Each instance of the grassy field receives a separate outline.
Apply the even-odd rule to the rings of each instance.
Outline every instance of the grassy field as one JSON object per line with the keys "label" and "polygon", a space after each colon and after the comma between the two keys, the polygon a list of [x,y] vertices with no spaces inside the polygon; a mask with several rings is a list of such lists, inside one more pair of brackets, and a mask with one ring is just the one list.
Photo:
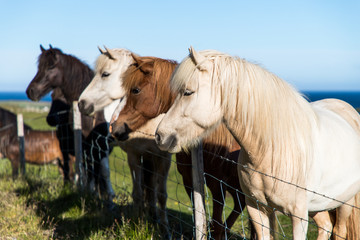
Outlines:
{"label": "grassy field", "polygon": [[[117,195],[114,200],[116,207],[110,211],[93,195],[84,193],[80,194],[73,186],[65,186],[56,166],[50,165],[38,167],[27,164],[26,169],[26,176],[15,181],[11,180],[11,169],[10,162],[6,159],[0,160],[0,239],[159,239],[160,235],[156,226],[145,217],[140,219],[133,216],[131,205],[132,201],[130,192],[132,188],[130,172],[126,160],[126,154],[120,148],[116,147],[110,156],[111,180]],[[168,190],[168,200],[167,204],[171,231],[177,239],[192,239],[193,225],[191,203],[182,185],[182,179],[173,161],[169,174],[167,186]],[[51,129],[45,122],[46,112],[40,112],[44,107],[44,103],[17,102],[0,102],[0,106],[15,112],[23,113],[25,123],[36,129]],[[248,235],[248,224],[246,210],[244,214],[240,216],[232,230],[233,232],[229,239],[243,239],[243,234]],[[291,239],[291,224],[289,218],[279,214],[280,231],[285,233],[286,239]],[[208,216],[212,205],[210,192],[206,191],[207,195],[205,202]],[[316,240],[317,232],[316,226],[310,225],[308,237]],[[225,212],[226,217],[231,210],[233,203],[228,197]],[[37,108],[41,110],[36,112],[32,111]]]}

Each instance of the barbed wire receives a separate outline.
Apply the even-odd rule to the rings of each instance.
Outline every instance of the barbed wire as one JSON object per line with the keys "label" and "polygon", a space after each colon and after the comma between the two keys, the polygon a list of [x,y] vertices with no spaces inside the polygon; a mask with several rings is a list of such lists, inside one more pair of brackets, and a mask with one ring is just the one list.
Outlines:
{"label": "barbed wire", "polygon": [[[279,178],[257,170],[251,168],[245,165],[239,163],[233,160],[209,151],[203,149],[203,151],[218,157],[223,160],[240,166],[249,170],[283,183],[288,184],[295,187],[308,192],[339,203],[343,205],[346,205],[358,210],[360,210],[360,207],[346,203],[346,202],[327,196],[326,195],[296,184],[284,180]],[[90,146],[92,147],[99,148],[100,152],[102,150],[99,145],[100,138],[105,138],[106,142],[113,142],[114,140],[110,135],[104,136],[100,133],[95,131],[94,133],[98,135],[94,142],[96,146]],[[217,180],[221,186],[224,185],[229,188],[233,189],[239,194],[246,194],[234,188],[221,179],[218,179],[214,176],[205,172],[203,177],[205,178],[205,175],[213,178]],[[178,197],[176,198],[168,197],[168,200],[176,202],[180,206],[190,207],[196,211],[198,211],[192,207],[180,201]],[[251,198],[255,201],[258,206],[261,205],[269,207],[274,211],[280,211],[265,204],[250,196],[245,197]],[[153,151],[146,150],[146,152],[155,156],[166,159],[165,157],[157,153],[151,152]],[[284,230],[281,227],[281,232],[275,232],[280,236],[291,239],[290,237],[285,236]],[[146,136],[155,137],[155,135],[136,130],[135,132],[142,134]],[[168,177],[168,181],[181,185],[185,188],[184,184],[180,184],[180,180],[176,179],[177,180],[169,179]],[[293,216],[303,221],[307,221],[309,224],[316,225],[308,220],[297,216]],[[70,113],[67,110],[56,113],[56,115],[60,115]],[[185,166],[189,166],[193,164],[188,164],[178,163],[174,160],[171,159],[171,161],[177,164],[182,164]],[[148,169],[144,169],[142,170],[147,171],[153,174],[159,174],[156,172],[152,171]],[[27,120],[30,121],[37,120],[44,117],[38,117]],[[209,198],[210,193],[209,195],[208,191],[206,195],[202,196],[205,198]],[[11,126],[6,126],[1,128],[0,127],[0,131],[4,129]],[[276,216],[277,223],[281,226],[279,219]],[[264,227],[267,227],[259,222],[254,222]],[[223,222],[226,224],[222,226],[227,230],[226,221]],[[191,224],[183,222],[188,228]],[[222,188],[223,199],[225,199],[224,191]],[[177,220],[182,222],[182,219],[178,216]],[[244,224],[242,224],[243,229],[243,233],[245,233]],[[243,212],[237,212],[243,217]],[[128,191],[126,191],[127,194],[132,194]],[[321,229],[328,232],[325,228]],[[208,208],[208,213],[210,214],[210,210]],[[249,220],[254,221],[253,219],[248,218]],[[225,220],[225,212],[223,217]],[[238,235],[242,238],[244,236]],[[270,231],[274,231],[272,228]],[[149,186],[144,186],[147,188]],[[223,223],[217,222],[219,224]],[[208,217],[210,219],[210,215]],[[180,232],[178,234],[182,234]],[[211,232],[210,237],[211,239]]]}
{"label": "barbed wire", "polygon": [[290,185],[298,188],[305,191],[315,194],[333,201],[335,201],[342,204],[342,205],[346,205],[354,208],[360,210],[360,207],[355,206],[342,201],[336,199],[325,195],[326,194],[319,193],[315,191],[309,189],[305,187],[300,186],[295,184],[281,179],[276,177],[262,172],[251,168],[245,165],[243,165],[233,160],[227,158],[205,150],[203,150],[220,158],[223,160],[228,161],[235,164],[247,169],[273,179]]}

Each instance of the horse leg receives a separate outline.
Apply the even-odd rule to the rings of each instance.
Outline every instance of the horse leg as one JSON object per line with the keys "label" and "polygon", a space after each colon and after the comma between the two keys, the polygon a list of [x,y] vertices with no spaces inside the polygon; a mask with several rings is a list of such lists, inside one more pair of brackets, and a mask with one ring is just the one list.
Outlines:
{"label": "horse leg", "polygon": [[106,199],[109,201],[113,201],[112,200],[115,196],[114,189],[113,191],[112,185],[110,179],[110,172],[109,163],[108,152],[107,152],[105,157],[103,157],[100,161],[100,169],[101,178],[104,182],[106,195]]}
{"label": "horse leg", "polygon": [[92,154],[90,155],[85,154],[84,158],[85,160],[85,165],[84,169],[86,169],[85,171],[87,174],[86,186],[88,187],[89,192],[95,193],[93,192],[98,192],[97,185],[95,180],[94,163],[95,165],[94,160]]}
{"label": "horse leg", "polygon": [[12,177],[14,181],[18,176],[19,174],[19,164],[20,162],[19,157],[12,157],[10,158],[9,156],[10,162],[11,160],[12,172]]}
{"label": "horse leg", "polygon": [[348,218],[346,224],[346,228],[347,232],[346,235],[346,239],[360,239],[360,193],[358,193],[354,196],[353,201],[353,206],[351,206],[352,210],[349,217]]}
{"label": "horse leg", "polygon": [[222,220],[222,216],[225,199],[224,199],[226,192],[225,188],[222,193],[221,189],[221,186],[214,186],[214,184],[210,184],[207,180],[207,184],[212,193],[213,197],[213,209],[212,224],[213,236],[215,240],[221,240],[223,236],[225,239],[226,237],[225,232],[224,230],[225,226]]}
{"label": "horse leg", "polygon": [[76,162],[75,156],[73,156],[69,154],[68,153],[69,161],[69,177],[70,181],[73,181],[74,180],[75,170],[74,172],[74,168],[75,160]]}
{"label": "horse leg", "polygon": [[247,205],[247,209],[254,228],[257,236],[259,240],[269,240],[271,239],[270,230],[270,225],[269,216],[265,213],[259,209],[257,208],[256,204],[251,201],[246,201]]}
{"label": "horse leg", "polygon": [[110,178],[109,157],[109,152],[113,149],[109,147],[109,146],[107,138],[104,137],[100,135],[98,135],[96,139],[93,140],[94,144],[96,144],[94,150],[94,154],[97,154],[94,156],[98,156],[98,160],[100,157],[100,161],[98,165],[99,168],[98,171],[99,176],[98,177],[100,185],[101,193],[101,195],[104,195],[106,200],[110,202],[111,202],[115,195],[111,184]]}
{"label": "horse leg", "polygon": [[[346,239],[347,235],[347,221],[351,214],[353,210],[353,206],[355,202],[355,198],[354,197],[347,202],[336,209],[336,222],[333,231],[333,239],[335,240],[342,239]],[[356,220],[359,221],[359,219]]]}
{"label": "horse leg", "polygon": [[[226,220],[226,227],[227,225],[228,229],[232,229],[231,228],[237,219],[241,212],[242,212],[246,205],[245,200],[245,196],[242,194],[239,196],[238,192],[235,189],[229,188],[227,190],[231,195],[233,199],[234,203],[234,208]],[[256,239],[256,235],[253,227],[250,227],[251,234],[250,239]],[[251,220],[250,223],[251,224],[252,224]],[[240,191],[242,190],[240,189],[239,189]]]}
{"label": "horse leg", "polygon": [[330,216],[328,211],[324,211],[322,212],[318,212],[314,215],[312,217],[317,225],[318,227],[318,235],[317,240],[327,240],[330,238],[333,227],[333,225],[331,221]]}
{"label": "horse leg", "polygon": [[14,181],[18,176],[19,175],[20,157],[19,148],[17,147],[11,147],[11,143],[9,147],[7,147],[6,152],[7,152],[6,157],[10,160],[12,168],[12,177]]}
{"label": "horse leg", "polygon": [[299,207],[295,206],[295,211],[291,213],[291,217],[293,229],[293,239],[296,240],[305,240],[306,238],[308,227],[308,211],[305,209],[297,208]]}
{"label": "horse leg", "polygon": [[133,203],[133,208],[135,216],[140,216],[143,212],[143,193],[141,184],[142,182],[142,177],[141,160],[142,156],[129,151],[127,154],[128,162],[132,179],[133,187],[132,193]]}
{"label": "horse leg", "polygon": [[148,205],[149,210],[149,214],[152,219],[154,222],[158,222],[158,220],[156,204],[157,197],[156,196],[157,192],[156,177],[154,162],[154,157],[150,156],[146,154],[147,155],[144,155],[145,159],[143,161],[144,183],[145,190],[146,202]]}
{"label": "horse leg", "polygon": [[167,212],[166,208],[167,196],[167,178],[171,163],[171,156],[169,157],[161,157],[157,158],[157,165],[156,172],[157,178],[158,192],[157,196],[160,209],[160,220],[162,231],[163,231],[164,239],[170,239],[169,225]]}
{"label": "horse leg", "polygon": [[63,176],[64,180],[64,184],[66,183],[70,180],[69,173],[69,162],[70,162],[69,158],[70,158],[68,153],[62,151],[63,160],[62,165]]}

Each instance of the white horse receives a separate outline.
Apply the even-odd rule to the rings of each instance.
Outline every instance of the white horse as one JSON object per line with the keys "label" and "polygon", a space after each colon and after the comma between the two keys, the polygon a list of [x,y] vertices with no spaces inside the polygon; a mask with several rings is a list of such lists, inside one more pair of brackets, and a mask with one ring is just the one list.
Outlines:
{"label": "white horse", "polygon": [[[167,178],[171,162],[171,155],[170,153],[159,150],[154,140],[154,132],[163,115],[159,115],[158,117],[151,120],[135,132],[129,133],[129,138],[125,141],[117,141],[117,143],[127,154],[127,158],[131,173],[133,185],[132,198],[133,198],[135,214],[140,215],[143,213],[144,203],[148,205],[151,216],[156,220],[160,215],[160,226],[163,232],[165,238],[170,237],[168,220],[166,207],[167,197],[167,190],[166,186]],[[121,110],[122,104],[126,102],[123,98],[125,93],[122,87],[123,75],[130,65],[134,63],[134,54],[128,50],[124,49],[106,49],[106,51],[99,48],[101,54],[96,61],[95,74],[94,78],[88,86],[82,93],[79,99],[79,107],[80,111],[86,114],[91,115],[107,106],[105,113],[106,120],[110,122],[115,120]],[[157,201],[159,204],[159,212],[156,206]]]}
{"label": "white horse", "polygon": [[[237,58],[212,50],[196,52],[191,47],[189,56],[183,60],[175,72],[171,81],[171,86],[174,91],[180,92],[171,108],[160,123],[156,133],[156,141],[163,151],[178,152],[183,148],[196,143],[198,139],[207,135],[223,121],[242,148],[239,160],[238,171],[241,187],[248,197],[247,202],[249,214],[254,223],[259,239],[270,239],[269,214],[273,208],[289,215],[292,221],[294,239],[305,239],[308,226],[308,213],[314,213],[337,208],[337,221],[333,232],[335,239],[359,239],[360,223],[359,213],[360,199],[359,195],[360,187],[360,116],[349,104],[339,100],[330,99],[309,103],[286,82],[259,66]],[[352,223],[355,229],[351,229],[350,224],[346,225],[349,216],[354,217]]]}

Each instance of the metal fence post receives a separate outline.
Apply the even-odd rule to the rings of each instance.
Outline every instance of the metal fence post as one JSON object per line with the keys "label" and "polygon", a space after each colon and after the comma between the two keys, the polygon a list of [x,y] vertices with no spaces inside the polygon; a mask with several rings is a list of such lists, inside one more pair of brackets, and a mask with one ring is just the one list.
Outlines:
{"label": "metal fence post", "polygon": [[84,170],[82,158],[82,137],[81,114],[78,108],[78,102],[74,100],[73,105],[73,123],[74,135],[75,159],[76,157],[75,168],[76,173],[75,177],[75,181],[78,187],[82,190],[84,187],[85,182],[84,181]]}
{"label": "metal fence post", "polygon": [[193,192],[194,208],[195,208],[194,212],[195,218],[194,216],[195,222],[195,232],[196,240],[206,239],[206,219],[204,201],[204,176],[203,161],[202,142],[200,142],[198,146],[191,149],[192,167]]}
{"label": "metal fence post", "polygon": [[25,167],[25,146],[24,131],[23,116],[20,112],[20,114],[17,114],[17,132],[19,143],[19,148],[20,166],[20,172],[22,176],[24,176],[26,172]]}

